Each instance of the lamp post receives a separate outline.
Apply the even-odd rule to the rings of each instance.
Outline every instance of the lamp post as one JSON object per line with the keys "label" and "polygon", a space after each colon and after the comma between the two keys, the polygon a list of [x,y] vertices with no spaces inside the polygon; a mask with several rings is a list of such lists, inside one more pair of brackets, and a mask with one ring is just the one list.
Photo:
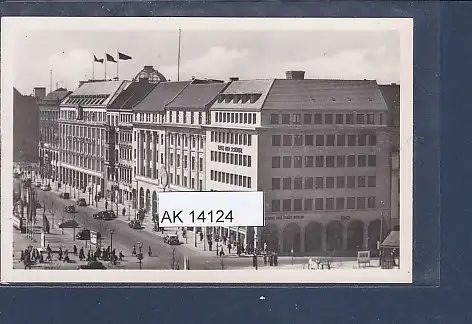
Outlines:
{"label": "lamp post", "polygon": [[114,230],[112,230],[114,229],[110,230],[110,251],[113,251],[113,238]]}
{"label": "lamp post", "polygon": [[139,259],[140,270],[142,270],[142,258],[143,260],[142,249],[143,243],[139,242],[137,242],[137,243],[139,250],[138,261]]}

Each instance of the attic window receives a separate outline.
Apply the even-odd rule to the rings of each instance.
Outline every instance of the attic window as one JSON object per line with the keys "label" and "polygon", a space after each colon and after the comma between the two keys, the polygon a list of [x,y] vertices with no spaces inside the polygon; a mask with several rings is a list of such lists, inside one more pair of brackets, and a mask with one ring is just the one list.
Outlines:
{"label": "attic window", "polygon": [[224,99],[224,96],[223,95],[219,95],[218,98],[218,103],[222,103]]}
{"label": "attic window", "polygon": [[333,96],[332,99],[331,97],[332,101],[335,101],[335,98]]}
{"label": "attic window", "polygon": [[249,94],[245,94],[243,95],[242,96],[242,103],[246,103],[250,100],[250,96]]}
{"label": "attic window", "polygon": [[225,98],[225,103],[230,103],[232,101],[233,95],[226,95]]}
{"label": "attic window", "polygon": [[262,95],[258,94],[251,94],[251,103],[255,103],[260,97]]}
{"label": "attic window", "polygon": [[370,97],[368,97],[369,102],[372,102],[372,98]]}

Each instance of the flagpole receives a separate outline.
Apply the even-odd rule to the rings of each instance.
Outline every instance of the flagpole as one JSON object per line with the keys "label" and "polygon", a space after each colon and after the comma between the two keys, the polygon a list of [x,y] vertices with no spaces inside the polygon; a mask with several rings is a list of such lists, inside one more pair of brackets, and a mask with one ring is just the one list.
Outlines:
{"label": "flagpole", "polygon": [[119,66],[118,68],[119,62],[119,52],[117,49],[117,63],[116,61],[117,67],[117,80],[119,80]]}
{"label": "flagpole", "polygon": [[107,76],[106,71],[107,73],[106,69],[107,65],[107,56],[105,52],[104,62],[105,64],[105,82],[107,78]]}
{"label": "flagpole", "polygon": [[180,55],[181,47],[181,29],[179,29],[178,46],[178,54],[177,71],[177,81],[180,81],[180,59],[181,53]]}
{"label": "flagpole", "polygon": [[92,80],[96,79],[94,77],[94,68],[95,62],[95,58],[94,56],[93,63],[93,67]]}

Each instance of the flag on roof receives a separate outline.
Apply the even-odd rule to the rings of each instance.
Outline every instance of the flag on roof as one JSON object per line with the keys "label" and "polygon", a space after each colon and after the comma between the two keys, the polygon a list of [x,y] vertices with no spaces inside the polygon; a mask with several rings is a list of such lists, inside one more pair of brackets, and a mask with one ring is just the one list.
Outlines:
{"label": "flag on roof", "polygon": [[132,59],[132,57],[128,55],[124,54],[120,52],[118,52],[118,58],[121,60],[128,60]]}
{"label": "flag on roof", "polygon": [[94,62],[102,63],[103,65],[104,59],[98,59],[94,54]]}
{"label": "flag on roof", "polygon": [[111,62],[115,62],[116,64],[116,61],[110,54],[106,53],[106,57],[107,61]]}

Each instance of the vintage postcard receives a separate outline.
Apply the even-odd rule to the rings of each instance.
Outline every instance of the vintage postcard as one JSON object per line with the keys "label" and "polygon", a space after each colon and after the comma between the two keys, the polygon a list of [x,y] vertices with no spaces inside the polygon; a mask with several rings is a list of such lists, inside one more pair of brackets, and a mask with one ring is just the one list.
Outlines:
{"label": "vintage postcard", "polygon": [[338,19],[50,18],[14,17],[2,18],[1,43],[2,98],[1,123],[2,136],[1,281],[14,283],[81,282],[172,283],[412,283],[413,122],[413,19]]}

